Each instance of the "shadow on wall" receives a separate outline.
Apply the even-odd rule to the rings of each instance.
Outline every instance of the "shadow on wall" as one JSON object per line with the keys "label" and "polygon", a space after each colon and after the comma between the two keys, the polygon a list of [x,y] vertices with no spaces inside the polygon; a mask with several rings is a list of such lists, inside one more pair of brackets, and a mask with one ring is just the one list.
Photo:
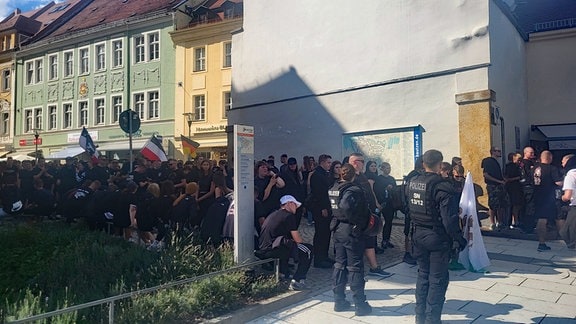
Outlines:
{"label": "shadow on wall", "polygon": [[[298,74],[295,68],[292,67],[286,71],[255,88],[242,92],[237,92],[233,85],[232,94],[235,102],[240,102],[240,106],[235,106],[229,111],[228,118],[229,125],[238,124],[254,126],[255,136],[255,160],[272,154],[278,156],[283,153],[296,157],[300,165],[302,156],[307,155],[317,156],[322,153],[328,153],[336,160],[342,152],[342,139],[343,129],[340,124],[320,101],[313,91]],[[242,102],[251,102],[243,106]]]}

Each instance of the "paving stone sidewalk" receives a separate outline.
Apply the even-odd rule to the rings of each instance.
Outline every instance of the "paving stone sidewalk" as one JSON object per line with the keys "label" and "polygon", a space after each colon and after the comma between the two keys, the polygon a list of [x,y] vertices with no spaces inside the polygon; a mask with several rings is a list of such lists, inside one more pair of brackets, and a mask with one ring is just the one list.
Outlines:
{"label": "paving stone sidewalk", "polygon": [[[576,251],[567,249],[562,241],[549,242],[552,251],[536,252],[536,242],[516,239],[495,237],[484,237],[485,243],[491,262],[488,273],[477,273],[465,271],[450,271],[451,279],[442,318],[444,322],[459,323],[576,323],[576,272]],[[332,294],[329,290],[329,278],[325,278],[326,289],[314,290],[304,301],[292,303],[279,310],[271,311],[267,314],[252,321],[246,320],[240,321],[253,324],[264,323],[414,323],[414,291],[417,273],[417,268],[403,263],[397,263],[386,270],[395,274],[385,279],[367,278],[366,292],[368,299],[374,310],[370,316],[356,317],[353,311],[338,313],[333,312],[333,303]],[[394,226],[394,243],[400,244],[403,237],[400,226]],[[328,277],[329,270],[312,269],[311,274],[320,281],[323,272]],[[389,261],[402,255],[397,252],[387,251]],[[383,262],[385,254],[380,257]]]}

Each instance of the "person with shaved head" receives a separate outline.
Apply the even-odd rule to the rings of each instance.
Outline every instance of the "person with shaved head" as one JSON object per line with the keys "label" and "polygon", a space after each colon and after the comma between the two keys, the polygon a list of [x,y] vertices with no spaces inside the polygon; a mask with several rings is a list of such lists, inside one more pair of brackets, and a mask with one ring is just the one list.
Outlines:
{"label": "person with shaved head", "polygon": [[532,177],[532,183],[534,187],[534,214],[537,219],[536,231],[539,239],[538,252],[547,251],[551,249],[545,242],[547,230],[547,225],[549,221],[557,221],[556,195],[556,188],[563,185],[563,178],[561,172],[556,166],[552,165],[552,152],[545,150],[540,155],[540,163],[533,168],[531,173]]}

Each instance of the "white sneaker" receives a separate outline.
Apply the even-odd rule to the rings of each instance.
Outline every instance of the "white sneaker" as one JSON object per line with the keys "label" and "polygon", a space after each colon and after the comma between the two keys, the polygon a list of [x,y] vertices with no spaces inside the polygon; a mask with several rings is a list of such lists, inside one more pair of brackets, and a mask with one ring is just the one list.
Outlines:
{"label": "white sneaker", "polygon": [[306,284],[304,279],[297,281],[293,279],[292,279],[290,284],[289,289],[295,291],[299,291],[308,289],[308,287]]}

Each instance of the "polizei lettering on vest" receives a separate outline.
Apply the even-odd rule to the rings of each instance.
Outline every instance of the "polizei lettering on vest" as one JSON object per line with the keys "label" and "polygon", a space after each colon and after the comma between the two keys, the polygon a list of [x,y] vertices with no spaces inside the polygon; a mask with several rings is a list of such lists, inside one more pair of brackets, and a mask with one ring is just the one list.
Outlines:
{"label": "polizei lettering on vest", "polygon": [[422,191],[426,191],[426,183],[416,182],[410,182],[409,187],[411,190]]}

